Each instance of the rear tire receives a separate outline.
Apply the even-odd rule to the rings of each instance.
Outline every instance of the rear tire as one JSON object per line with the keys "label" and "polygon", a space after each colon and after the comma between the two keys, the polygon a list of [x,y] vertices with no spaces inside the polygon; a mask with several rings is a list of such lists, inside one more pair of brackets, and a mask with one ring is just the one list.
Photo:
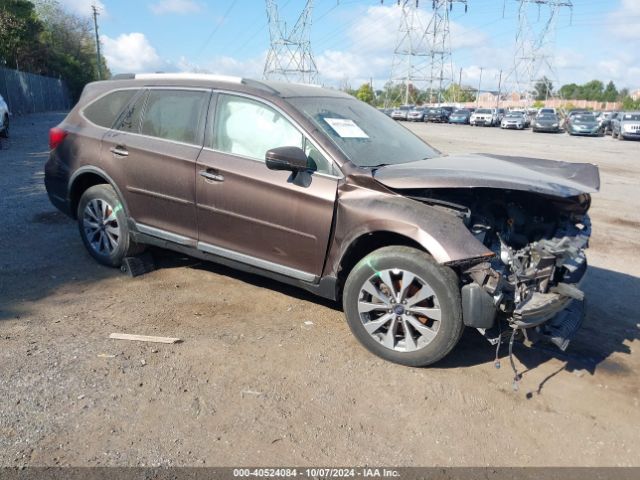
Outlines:
{"label": "rear tire", "polygon": [[84,244],[88,251],[95,260],[104,265],[112,267],[120,267],[125,257],[137,255],[143,251],[144,247],[137,244],[131,238],[126,214],[122,203],[114,189],[109,185],[102,184],[91,187],[84,192],[78,204],[77,215],[79,231]]}
{"label": "rear tire", "polygon": [[464,326],[462,316],[459,282],[457,275],[450,268],[438,265],[428,253],[409,247],[393,246],[379,249],[366,256],[350,272],[343,291],[343,308],[351,331],[363,346],[376,355],[386,360],[407,366],[418,367],[430,365],[445,357],[455,346],[461,337]]}

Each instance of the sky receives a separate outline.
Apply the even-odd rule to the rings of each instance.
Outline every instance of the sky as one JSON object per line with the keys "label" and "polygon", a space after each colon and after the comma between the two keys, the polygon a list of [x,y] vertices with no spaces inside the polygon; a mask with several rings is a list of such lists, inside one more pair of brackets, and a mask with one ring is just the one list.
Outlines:
{"label": "sky", "polygon": [[[196,71],[261,78],[269,45],[269,31],[264,0],[95,0],[100,9],[99,25],[103,52],[113,73]],[[582,83],[595,79],[614,82],[618,88],[640,89],[640,0],[572,0],[573,9],[563,8],[557,17],[555,40],[546,46],[547,57],[554,68],[541,67],[540,74],[548,73],[556,87],[569,82]],[[311,46],[319,71],[319,83],[336,87],[348,85],[354,88],[370,80],[377,90],[389,80],[401,21],[401,9],[394,0],[315,0],[311,33]],[[463,84],[487,90],[497,89],[501,71],[504,88],[515,87],[514,54],[519,23],[518,0],[467,0],[468,8],[466,12],[462,3],[454,3],[450,16],[451,21],[452,73],[446,72],[458,81],[461,68]],[[293,26],[304,5],[305,0],[277,0],[282,21]],[[535,33],[544,27],[549,9],[530,6],[527,11],[530,30]],[[70,11],[82,15],[90,14],[91,0],[58,0]],[[430,0],[420,0],[419,20],[426,24],[432,12]]]}

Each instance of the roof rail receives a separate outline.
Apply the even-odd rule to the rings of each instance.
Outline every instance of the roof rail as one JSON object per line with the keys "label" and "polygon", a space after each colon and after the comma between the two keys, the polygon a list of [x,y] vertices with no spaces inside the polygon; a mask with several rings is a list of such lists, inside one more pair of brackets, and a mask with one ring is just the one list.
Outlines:
{"label": "roof rail", "polygon": [[144,74],[135,74],[134,78],[141,80],[190,80],[213,81],[219,81],[231,83],[242,83],[242,78],[240,77],[221,75],[193,73],[146,73]]}
{"label": "roof rail", "polygon": [[131,73],[125,73],[121,74],[118,74],[111,77],[111,80],[118,80],[135,79],[135,74]]}

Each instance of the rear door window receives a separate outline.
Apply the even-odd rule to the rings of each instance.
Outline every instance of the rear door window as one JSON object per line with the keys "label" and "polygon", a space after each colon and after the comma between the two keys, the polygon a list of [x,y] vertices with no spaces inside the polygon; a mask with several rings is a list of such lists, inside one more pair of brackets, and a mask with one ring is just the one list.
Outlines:
{"label": "rear door window", "polygon": [[159,138],[194,145],[201,145],[204,128],[204,120],[209,101],[210,93],[206,91],[152,89],[149,93],[141,129],[141,134]]}
{"label": "rear door window", "polygon": [[135,133],[139,133],[142,114],[148,93],[146,91],[142,94],[139,97],[129,105],[125,109],[120,116],[116,129],[124,132]]}
{"label": "rear door window", "polygon": [[138,91],[131,89],[129,90],[121,90],[110,93],[100,98],[92,103],[84,109],[84,114],[87,119],[97,125],[106,128],[111,128],[114,124],[119,114],[123,108],[133,97]]}

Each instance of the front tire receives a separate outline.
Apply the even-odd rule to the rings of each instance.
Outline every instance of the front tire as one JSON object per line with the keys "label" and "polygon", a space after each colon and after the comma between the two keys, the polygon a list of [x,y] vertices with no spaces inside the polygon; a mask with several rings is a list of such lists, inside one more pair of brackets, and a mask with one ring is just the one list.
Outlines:
{"label": "front tire", "polygon": [[77,213],[79,231],[84,244],[88,251],[95,260],[104,265],[112,267],[120,267],[125,257],[132,256],[142,252],[143,248],[134,242],[131,238],[128,226],[127,217],[122,203],[114,189],[109,185],[102,184],[91,187],[84,192],[79,202]]}
{"label": "front tire", "polygon": [[351,271],[345,284],[343,295],[343,308],[351,331],[364,347],[376,355],[391,362],[414,367],[427,366],[440,360],[452,350],[460,339],[463,329],[459,281],[453,270],[437,264],[430,255],[417,249],[401,246],[380,248],[363,258]]}

